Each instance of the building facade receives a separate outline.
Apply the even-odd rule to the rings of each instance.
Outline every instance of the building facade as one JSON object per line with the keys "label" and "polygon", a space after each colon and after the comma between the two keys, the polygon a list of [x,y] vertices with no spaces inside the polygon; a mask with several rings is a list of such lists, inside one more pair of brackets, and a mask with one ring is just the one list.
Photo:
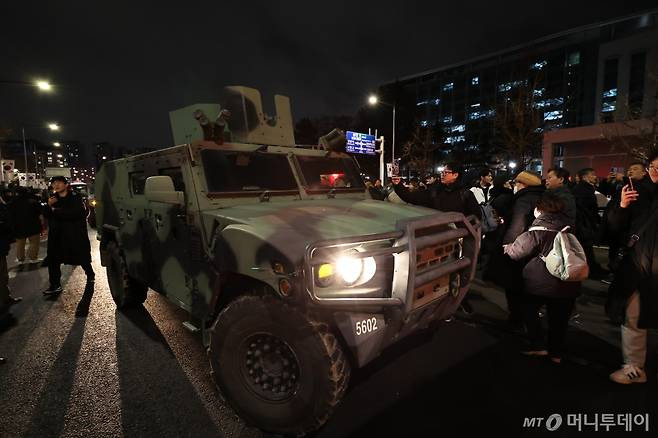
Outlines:
{"label": "building facade", "polygon": [[[501,140],[502,113],[512,100],[525,96],[529,101],[535,115],[536,124],[530,128],[540,134],[556,130],[574,128],[624,120],[630,117],[653,117],[656,113],[656,84],[658,80],[658,10],[567,31],[503,51],[404,78],[381,86],[388,95],[399,93],[414,96],[418,123],[421,127],[435,127],[435,141],[442,144],[436,155],[437,164],[446,156],[456,151],[473,160],[473,164],[490,164],[498,160],[505,166],[506,145]],[[541,170],[541,134],[534,169]],[[554,164],[552,157],[547,163],[544,158],[544,166]]]}

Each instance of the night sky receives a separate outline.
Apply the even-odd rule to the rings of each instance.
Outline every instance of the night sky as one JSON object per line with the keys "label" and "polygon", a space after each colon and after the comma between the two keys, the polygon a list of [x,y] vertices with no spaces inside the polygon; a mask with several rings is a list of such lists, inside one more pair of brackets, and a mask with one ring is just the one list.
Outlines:
{"label": "night sky", "polygon": [[48,141],[56,140],[39,126],[54,119],[64,126],[57,139],[90,142],[105,141],[128,147],[162,147],[171,145],[168,111],[191,104],[215,102],[223,85],[246,85],[261,89],[265,100],[275,92],[291,96],[294,119],[324,115],[354,114],[372,89],[381,83],[505,48],[560,31],[656,7],[656,0],[578,2],[573,0],[535,2],[525,1],[328,2],[306,1],[266,2],[244,1],[187,2],[175,7],[159,2],[86,1],[36,2],[3,1],[0,10],[0,81],[28,81],[34,78],[46,78],[58,87],[53,95],[39,95],[34,89],[0,83],[0,127],[28,126],[28,136]]}

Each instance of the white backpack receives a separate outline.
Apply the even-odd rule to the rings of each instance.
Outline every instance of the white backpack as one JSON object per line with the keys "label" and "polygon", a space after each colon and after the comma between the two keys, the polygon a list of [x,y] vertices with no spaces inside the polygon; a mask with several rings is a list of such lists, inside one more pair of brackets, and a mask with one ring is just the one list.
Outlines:
{"label": "white backpack", "polygon": [[536,226],[531,228],[527,231],[552,231],[557,233],[554,239],[552,250],[545,256],[540,254],[540,257],[545,263],[549,273],[563,281],[578,282],[586,280],[589,275],[589,269],[584,251],[581,245],[575,236],[567,231],[570,227],[568,226],[559,231],[549,229],[545,227]]}

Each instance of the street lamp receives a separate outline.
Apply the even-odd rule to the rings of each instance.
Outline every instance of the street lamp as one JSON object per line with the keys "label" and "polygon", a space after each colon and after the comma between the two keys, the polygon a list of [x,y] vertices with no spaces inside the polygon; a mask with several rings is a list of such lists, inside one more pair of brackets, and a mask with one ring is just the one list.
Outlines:
{"label": "street lamp", "polygon": [[368,97],[368,103],[373,106],[378,104],[382,104],[388,106],[392,108],[393,123],[392,138],[392,147],[391,145],[392,153],[392,157],[391,161],[395,163],[395,144],[396,122],[396,104],[392,104],[379,100],[377,96],[373,94]]}
{"label": "street lamp", "polygon": [[45,92],[49,92],[53,90],[53,88],[51,84],[47,81],[41,80],[37,80],[34,84],[38,89]]}
{"label": "street lamp", "polygon": [[[25,172],[26,174],[28,173],[28,169],[27,152],[26,145],[25,128],[23,125],[21,128],[22,133],[22,137],[24,149]],[[47,124],[48,128],[52,131],[59,131],[60,127],[57,123],[53,122]],[[35,175],[37,172],[37,170],[35,166]],[[53,145],[59,146],[59,143]]]}
{"label": "street lamp", "polygon": [[510,169],[515,169],[517,167],[517,163],[513,161],[510,161],[508,165]]}
{"label": "street lamp", "polygon": [[55,147],[60,147],[61,145],[62,144],[58,142],[54,142],[53,145]]}

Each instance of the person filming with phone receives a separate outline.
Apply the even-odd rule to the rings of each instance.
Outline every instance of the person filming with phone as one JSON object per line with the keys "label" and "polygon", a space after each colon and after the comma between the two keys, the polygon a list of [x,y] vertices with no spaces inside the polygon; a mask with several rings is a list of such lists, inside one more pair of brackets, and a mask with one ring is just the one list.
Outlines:
{"label": "person filming with phone", "polygon": [[56,295],[62,292],[61,279],[61,264],[80,265],[86,274],[88,286],[93,286],[94,280],[94,272],[91,265],[91,252],[86,223],[87,212],[83,200],[80,195],[71,190],[67,178],[63,176],[55,176],[50,180],[54,191],[49,197],[44,213],[48,221],[48,235],[47,258],[50,286],[42,294],[47,295]]}
{"label": "person filming with phone", "polygon": [[611,207],[608,213],[608,225],[611,232],[623,236],[627,241],[623,247],[623,255],[610,287],[606,311],[612,320],[621,324],[621,333],[623,360],[623,367],[609,375],[612,381],[623,384],[643,383],[647,381],[645,367],[647,351],[647,329],[658,328],[658,263],[652,262],[658,258],[658,178],[658,150],[649,153],[648,164],[645,169],[652,184],[646,188],[629,177],[628,184],[623,186],[619,202]]}

